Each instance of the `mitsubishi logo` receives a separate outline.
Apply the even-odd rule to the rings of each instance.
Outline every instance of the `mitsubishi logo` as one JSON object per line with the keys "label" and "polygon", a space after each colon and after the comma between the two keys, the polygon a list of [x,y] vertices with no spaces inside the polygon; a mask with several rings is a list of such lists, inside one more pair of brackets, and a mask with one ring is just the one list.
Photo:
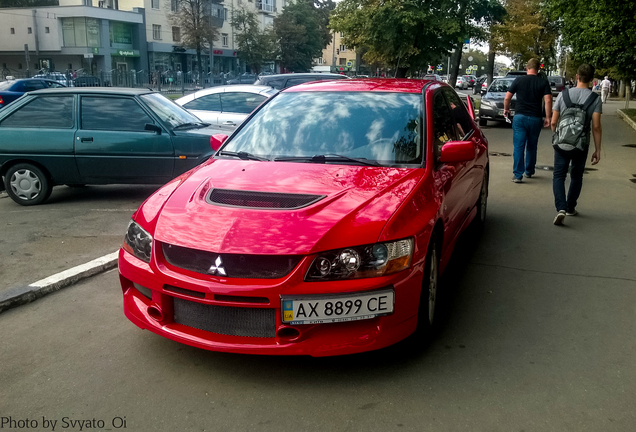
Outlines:
{"label": "mitsubishi logo", "polygon": [[209,268],[208,273],[212,275],[219,274],[217,275],[223,276],[227,276],[227,274],[223,266],[223,264],[220,255],[216,258],[216,259],[213,265]]}

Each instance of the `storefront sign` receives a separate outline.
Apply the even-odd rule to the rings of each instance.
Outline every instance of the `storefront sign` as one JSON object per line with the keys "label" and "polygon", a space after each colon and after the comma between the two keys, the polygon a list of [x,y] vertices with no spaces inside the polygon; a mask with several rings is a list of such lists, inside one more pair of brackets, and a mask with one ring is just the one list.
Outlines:
{"label": "storefront sign", "polygon": [[237,52],[236,51],[220,49],[215,49],[212,51],[214,55],[224,56],[229,57],[235,57],[237,56]]}
{"label": "storefront sign", "polygon": [[117,50],[117,56],[128,57],[139,57],[139,54],[135,54],[135,52],[131,50]]}

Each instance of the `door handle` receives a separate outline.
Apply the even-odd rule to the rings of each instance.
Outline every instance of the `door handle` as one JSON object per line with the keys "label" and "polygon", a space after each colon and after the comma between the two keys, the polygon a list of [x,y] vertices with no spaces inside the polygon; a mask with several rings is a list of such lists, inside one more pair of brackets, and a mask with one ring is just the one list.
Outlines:
{"label": "door handle", "polygon": [[80,140],[82,142],[93,142],[93,137],[81,137]]}

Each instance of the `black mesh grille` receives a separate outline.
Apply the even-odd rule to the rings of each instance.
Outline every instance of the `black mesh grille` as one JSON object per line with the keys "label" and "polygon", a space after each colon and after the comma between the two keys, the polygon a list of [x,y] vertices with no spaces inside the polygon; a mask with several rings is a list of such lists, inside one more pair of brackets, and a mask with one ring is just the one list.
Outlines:
{"label": "black mesh grille", "polygon": [[174,298],[174,321],[179,324],[214,333],[233,336],[256,337],[264,338],[275,337],[275,309],[231,307],[210,305]]}
{"label": "black mesh grille", "polygon": [[268,209],[296,209],[305,207],[325,197],[324,195],[294,194],[276,193],[249,191],[218,189],[212,189],[207,198],[207,202],[212,204],[219,205],[245,208]]}
{"label": "black mesh grille", "polygon": [[[199,273],[236,278],[251,278],[274,279],[283,277],[290,273],[301,260],[301,256],[283,255],[285,256],[266,255],[219,254],[167,244],[162,244],[163,255],[168,263],[174,266]],[[219,267],[223,270],[209,270],[213,267]],[[220,256],[221,265],[217,265],[217,260]]]}

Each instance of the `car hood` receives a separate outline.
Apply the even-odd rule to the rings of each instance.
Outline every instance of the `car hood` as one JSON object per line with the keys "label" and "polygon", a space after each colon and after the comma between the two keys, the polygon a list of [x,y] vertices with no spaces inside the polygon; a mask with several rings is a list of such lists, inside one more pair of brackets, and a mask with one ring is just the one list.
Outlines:
{"label": "car hood", "polygon": [[[213,252],[249,254],[308,254],[313,252],[376,242],[390,218],[413,189],[423,174],[424,169],[370,167],[280,162],[266,162],[213,159],[183,179],[174,192],[170,194],[156,220],[154,238],[161,242]],[[207,201],[211,189],[251,192],[318,195],[322,198],[310,205],[297,209],[267,209],[213,204]]]}
{"label": "car hood", "polygon": [[[493,100],[502,100],[504,99],[507,92],[487,92],[482,98],[482,99]],[[512,100],[516,100],[516,94],[514,94],[512,98]]]}

